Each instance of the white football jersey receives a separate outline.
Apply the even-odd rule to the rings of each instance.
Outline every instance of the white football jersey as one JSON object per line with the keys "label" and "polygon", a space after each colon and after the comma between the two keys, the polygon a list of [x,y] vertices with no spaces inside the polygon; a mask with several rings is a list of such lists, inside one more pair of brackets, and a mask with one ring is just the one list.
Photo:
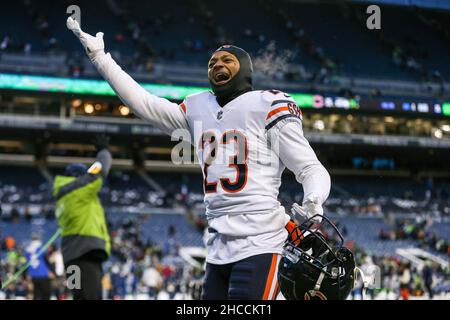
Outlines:
{"label": "white football jersey", "polygon": [[[285,168],[270,146],[266,132],[281,120],[288,118],[298,122],[301,115],[294,101],[290,96],[278,91],[250,91],[236,98],[223,107],[218,104],[213,94],[209,92],[204,92],[187,97],[181,105],[187,119],[199,161],[202,168],[205,197],[206,213],[208,220],[225,216],[263,214],[273,213],[279,209],[278,193],[281,181],[281,174]],[[233,224],[220,224],[215,228],[219,233],[236,236],[264,233],[266,231],[260,226],[252,226]]]}
{"label": "white football jersey", "polygon": [[255,255],[265,253],[281,253],[283,244],[287,236],[285,225],[289,221],[289,217],[277,199],[283,170],[287,167],[295,174],[297,181],[303,185],[305,197],[318,197],[321,204],[327,199],[330,188],[330,178],[328,173],[318,160],[314,152],[303,135],[300,110],[290,96],[282,92],[273,90],[248,92],[237,97],[223,107],[219,106],[214,95],[210,92],[203,92],[189,96],[179,105],[151,94],[144,89],[119,67],[109,54],[98,54],[93,62],[98,71],[108,82],[123,102],[127,105],[139,116],[169,135],[179,129],[189,130],[203,173],[206,210],[209,228],[205,238],[208,249],[207,262],[221,264],[234,262]]}
{"label": "white football jersey", "polygon": [[[270,143],[267,132],[281,121],[295,121],[300,122],[301,114],[293,99],[284,93],[277,91],[250,91],[236,98],[223,107],[218,104],[214,95],[209,92],[204,92],[187,97],[180,107],[185,112],[199,161],[202,168],[206,210],[211,236],[211,242],[220,243],[210,247],[208,261],[216,263],[220,261],[236,261],[256,253],[281,253],[281,246],[286,238],[284,227],[289,219],[279,201],[278,196],[282,173],[285,168]],[[241,237],[261,238],[261,234],[267,241],[255,241],[262,245],[259,249],[249,245],[249,240]],[[229,240],[231,236],[234,240],[234,249]]]}

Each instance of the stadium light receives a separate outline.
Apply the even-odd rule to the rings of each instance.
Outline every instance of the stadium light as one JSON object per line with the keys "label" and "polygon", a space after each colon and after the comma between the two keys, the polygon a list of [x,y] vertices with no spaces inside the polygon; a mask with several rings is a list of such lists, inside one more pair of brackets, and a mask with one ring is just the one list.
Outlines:
{"label": "stadium light", "polygon": [[85,113],[90,114],[92,114],[94,111],[94,107],[93,105],[88,103],[89,104],[85,104],[84,107],[84,109]]}
{"label": "stadium light", "polygon": [[130,111],[130,109],[126,106],[122,105],[120,106],[119,107],[119,111],[122,116],[126,116],[129,115]]}
{"label": "stadium light", "polygon": [[450,132],[450,125],[445,124],[447,125],[442,125],[441,127],[441,131],[442,130],[445,132]]}
{"label": "stadium light", "polygon": [[316,120],[314,123],[314,128],[320,131],[324,130],[325,126],[324,121],[320,120]]}
{"label": "stadium light", "polygon": [[81,106],[82,104],[82,100],[80,99],[75,99],[74,101],[73,99],[71,104],[73,108],[77,108]]}
{"label": "stadium light", "polygon": [[433,130],[433,136],[438,139],[442,139],[443,138],[443,134],[442,130],[438,129],[434,129],[436,130]]}

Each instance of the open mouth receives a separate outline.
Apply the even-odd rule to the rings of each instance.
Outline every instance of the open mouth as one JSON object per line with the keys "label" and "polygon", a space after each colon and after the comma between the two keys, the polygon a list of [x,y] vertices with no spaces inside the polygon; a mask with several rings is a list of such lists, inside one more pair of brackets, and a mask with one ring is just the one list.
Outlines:
{"label": "open mouth", "polygon": [[219,72],[214,75],[214,80],[218,86],[224,84],[230,80],[230,75],[224,72]]}

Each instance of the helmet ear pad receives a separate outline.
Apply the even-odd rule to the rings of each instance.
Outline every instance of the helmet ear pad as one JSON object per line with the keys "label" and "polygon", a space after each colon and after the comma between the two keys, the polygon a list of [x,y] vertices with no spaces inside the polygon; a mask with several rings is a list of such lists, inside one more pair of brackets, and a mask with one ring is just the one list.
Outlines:
{"label": "helmet ear pad", "polygon": [[354,255],[351,250],[345,247],[340,247],[336,253],[337,258],[341,261],[347,273],[348,270],[353,270],[356,266]]}

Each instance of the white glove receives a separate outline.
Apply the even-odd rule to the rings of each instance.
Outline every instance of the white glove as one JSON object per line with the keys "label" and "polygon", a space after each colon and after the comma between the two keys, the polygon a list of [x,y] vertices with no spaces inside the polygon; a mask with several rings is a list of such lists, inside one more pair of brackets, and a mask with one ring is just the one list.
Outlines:
{"label": "white glove", "polygon": [[318,215],[310,221],[314,223],[319,223],[322,221],[323,211],[322,205],[319,203],[319,199],[316,197],[309,199],[309,198],[304,201],[302,206],[296,203],[294,203],[291,209],[292,214],[298,221],[298,222],[302,223],[307,220],[316,215]]}
{"label": "white glove", "polygon": [[84,47],[91,61],[97,54],[104,53],[104,47],[103,34],[102,32],[98,32],[95,37],[94,37],[89,34],[82,31],[77,21],[72,18],[73,17],[68,17],[66,25],[69,30],[70,30],[77,36]]}

